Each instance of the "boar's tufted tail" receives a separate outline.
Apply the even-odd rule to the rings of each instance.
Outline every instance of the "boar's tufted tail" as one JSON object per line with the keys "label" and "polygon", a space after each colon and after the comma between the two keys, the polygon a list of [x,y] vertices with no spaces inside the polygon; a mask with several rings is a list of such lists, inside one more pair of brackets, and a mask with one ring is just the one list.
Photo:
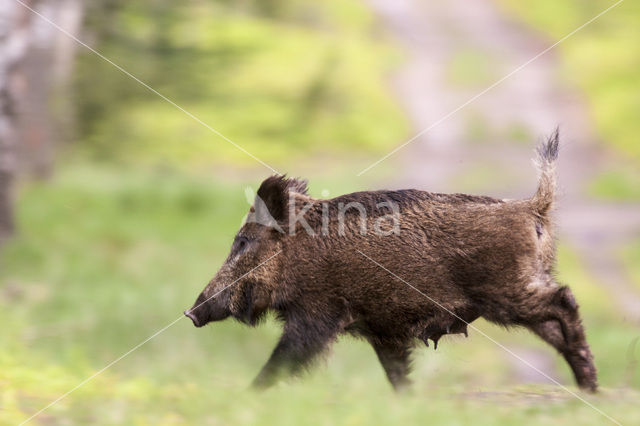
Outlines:
{"label": "boar's tufted tail", "polygon": [[557,127],[551,136],[543,143],[538,146],[537,151],[536,165],[540,173],[538,189],[531,200],[533,207],[540,216],[545,216],[551,208],[553,203],[556,185],[555,162],[558,156],[559,138],[559,131]]}

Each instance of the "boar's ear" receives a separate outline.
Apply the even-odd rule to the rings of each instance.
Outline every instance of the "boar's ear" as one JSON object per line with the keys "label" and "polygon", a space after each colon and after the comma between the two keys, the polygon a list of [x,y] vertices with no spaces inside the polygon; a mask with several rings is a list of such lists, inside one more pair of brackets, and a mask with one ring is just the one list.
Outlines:
{"label": "boar's ear", "polygon": [[[307,194],[307,188],[306,181],[286,177],[285,175],[273,175],[263,181],[257,192],[257,196],[264,205],[273,219],[278,222],[286,221],[288,213],[289,192],[295,192],[303,194]],[[258,210],[258,203],[255,204],[256,210]]]}

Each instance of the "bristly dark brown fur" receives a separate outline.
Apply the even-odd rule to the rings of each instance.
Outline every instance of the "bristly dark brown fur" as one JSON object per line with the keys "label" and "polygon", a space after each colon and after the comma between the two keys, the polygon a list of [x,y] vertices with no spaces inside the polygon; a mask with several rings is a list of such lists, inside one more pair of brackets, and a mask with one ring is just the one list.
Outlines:
{"label": "bristly dark brown fur", "polygon": [[[569,364],[580,387],[594,392],[597,387],[596,371],[578,311],[578,306],[569,288],[558,284],[554,274],[555,248],[550,212],[553,205],[558,138],[557,130],[538,150],[539,186],[534,196],[525,200],[505,200],[462,194],[438,194],[415,190],[357,192],[326,200],[314,199],[307,194],[306,182],[274,175],[264,181],[257,193],[278,226],[248,222],[239,230],[228,258],[187,314],[197,326],[232,316],[245,323],[254,325],[270,310],[285,323],[282,337],[254,383],[258,387],[270,386],[282,374],[296,374],[327,349],[339,334],[348,333],[370,341],[394,388],[401,388],[408,383],[410,353],[416,342],[437,343],[442,335],[460,333],[467,335],[467,324],[480,317],[501,325],[526,327],[559,351]],[[379,209],[380,202],[393,202],[398,208],[398,232],[383,235],[361,232],[362,220],[358,209],[343,211],[343,231],[337,218],[345,205],[356,203],[366,211],[366,229],[389,212]],[[291,221],[290,212],[303,212],[308,229],[300,222]]]}

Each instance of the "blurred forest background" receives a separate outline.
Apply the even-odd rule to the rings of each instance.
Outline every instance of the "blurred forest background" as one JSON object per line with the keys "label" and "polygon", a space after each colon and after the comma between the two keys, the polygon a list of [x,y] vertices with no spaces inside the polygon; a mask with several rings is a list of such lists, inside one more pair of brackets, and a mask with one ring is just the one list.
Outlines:
{"label": "blurred forest background", "polygon": [[[615,3],[609,0],[497,0],[436,2],[420,1],[195,0],[184,4],[162,0],[0,0],[0,424],[18,424],[180,316],[221,264],[246,211],[245,189],[273,172],[209,128],[204,123],[278,171],[309,178],[313,195],[335,195],[359,189],[405,186],[513,197],[529,197],[536,183],[530,160],[535,143],[559,123],[565,135],[561,161],[559,276],[577,293],[603,389],[600,395],[583,397],[623,424],[639,424],[640,352],[640,41],[640,3],[624,1],[550,51],[374,168],[369,165]],[[372,350],[362,342],[344,338],[328,361],[302,380],[285,383],[262,395],[245,390],[279,337],[279,326],[274,320],[255,330],[230,322],[196,330],[183,319],[32,420],[44,424],[229,424],[299,424],[310,419],[320,424],[423,423],[467,424],[560,423],[602,424],[607,419],[473,331],[468,339],[445,338],[437,350],[416,349],[413,393],[393,396]],[[478,320],[477,326],[539,369],[573,388],[568,368],[552,349],[528,333],[511,333]],[[62,31],[74,35],[113,63],[77,43]]]}

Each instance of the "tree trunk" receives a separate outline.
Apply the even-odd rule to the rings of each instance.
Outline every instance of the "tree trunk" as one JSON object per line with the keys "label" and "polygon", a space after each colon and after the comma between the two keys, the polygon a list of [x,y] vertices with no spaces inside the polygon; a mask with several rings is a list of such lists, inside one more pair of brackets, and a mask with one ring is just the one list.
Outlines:
{"label": "tree trunk", "polygon": [[[16,72],[19,76],[17,91],[18,141],[18,156],[21,172],[43,179],[48,177],[52,174],[56,146],[62,141],[70,139],[74,123],[73,116],[72,97],[68,95],[75,51],[78,43],[43,19],[34,16],[30,26],[31,39],[29,48]],[[79,0],[40,0],[36,3],[38,12],[71,34],[77,34],[82,20],[83,3]]]}
{"label": "tree trunk", "polygon": [[[12,191],[18,170],[22,169],[37,177],[46,177],[52,172],[55,140],[68,133],[73,121],[69,119],[73,114],[68,91],[76,42],[14,0],[0,0],[0,243],[15,232]],[[83,4],[82,0],[23,0],[26,5],[35,9],[44,16],[72,34],[77,34],[82,20]]]}
{"label": "tree trunk", "polygon": [[15,92],[15,72],[20,62],[26,53],[29,42],[29,30],[30,12],[18,3],[10,0],[0,0],[0,20],[3,24],[0,28],[0,243],[14,232],[13,201],[12,189],[16,171],[16,120],[15,107],[16,103]]}

